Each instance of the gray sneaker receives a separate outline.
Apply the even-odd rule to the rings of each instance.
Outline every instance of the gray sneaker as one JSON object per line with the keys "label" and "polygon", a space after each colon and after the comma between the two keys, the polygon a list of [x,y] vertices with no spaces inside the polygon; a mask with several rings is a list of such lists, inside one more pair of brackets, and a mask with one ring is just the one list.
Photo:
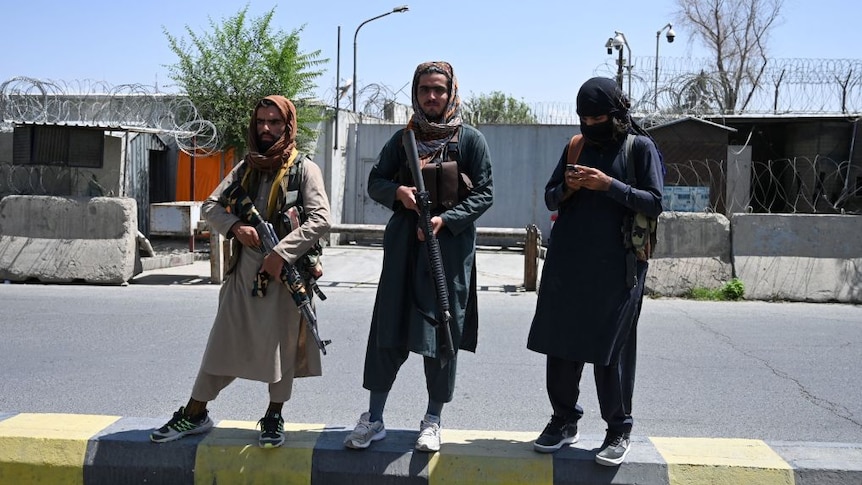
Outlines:
{"label": "gray sneaker", "polygon": [[614,432],[608,431],[601,449],[597,454],[595,459],[597,463],[606,466],[619,466],[624,460],[630,449],[630,433],[626,432]]}
{"label": "gray sneaker", "polygon": [[343,443],[347,448],[358,449],[364,449],[369,447],[372,442],[384,439],[387,436],[383,421],[378,421],[370,422],[370,412],[366,412],[361,414],[360,418],[352,432],[345,438]]}
{"label": "gray sneaker", "polygon": [[428,452],[436,452],[440,450],[441,436],[440,417],[426,414],[420,424],[419,436],[415,445],[416,450]]}

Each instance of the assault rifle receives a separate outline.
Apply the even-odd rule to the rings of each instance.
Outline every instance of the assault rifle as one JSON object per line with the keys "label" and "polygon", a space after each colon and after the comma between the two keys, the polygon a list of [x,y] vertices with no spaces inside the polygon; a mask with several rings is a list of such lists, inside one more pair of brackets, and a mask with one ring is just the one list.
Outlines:
{"label": "assault rifle", "polygon": [[451,331],[452,316],[450,310],[448,290],[444,271],[439,243],[433,231],[431,220],[431,205],[430,194],[426,189],[422,176],[415,136],[412,130],[406,128],[403,138],[409,166],[417,189],[416,196],[416,201],[419,212],[419,224],[425,239],[430,266],[435,286],[438,308],[438,317],[435,326],[443,337],[443,343],[438,346],[443,363],[455,357],[455,351]]}
{"label": "assault rifle", "polygon": [[[265,255],[272,253],[279,240],[271,223],[265,220],[261,215],[238,180],[225,189],[221,196],[226,206],[234,209],[242,221],[254,227],[261,242],[260,251]],[[305,321],[308,328],[312,335],[319,350],[326,356],[326,345],[330,344],[332,340],[322,340],[319,335],[316,314],[311,304],[311,299],[304,280],[296,266],[284,263],[282,267],[281,280],[288,288],[296,305]],[[256,286],[260,284],[261,288],[255,288],[255,293],[265,294],[267,278],[265,274],[263,279],[260,283],[256,282]]]}

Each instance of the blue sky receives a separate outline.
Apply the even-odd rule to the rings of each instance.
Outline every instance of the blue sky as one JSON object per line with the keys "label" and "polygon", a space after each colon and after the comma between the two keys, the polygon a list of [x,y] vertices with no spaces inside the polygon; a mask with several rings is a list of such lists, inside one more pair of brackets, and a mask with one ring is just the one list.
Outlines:
{"label": "blue sky", "polygon": [[[460,84],[462,96],[500,91],[528,102],[573,102],[579,84],[595,74],[607,74],[614,66],[603,45],[616,30],[624,32],[634,57],[655,55],[656,32],[673,19],[673,0],[598,2],[567,0],[500,1],[452,0],[330,0],[278,2],[272,1],[248,1],[250,16],[257,17],[275,6],[274,26],[287,31],[306,25],[301,36],[301,48],[306,51],[320,50],[328,61],[325,74],[318,80],[318,96],[331,99],[335,90],[339,25],[341,29],[341,80],[353,77],[353,36],[358,24],[402,4],[409,5],[409,12],[388,15],[364,25],[358,33],[357,66],[359,85],[379,83],[394,92],[404,89],[397,99],[409,104],[409,83],[416,64],[429,60],[446,60],[452,63]],[[247,3],[224,0],[151,0],[144,2],[31,0],[24,2],[6,2],[2,8],[4,45],[0,50],[0,82],[20,76],[73,83],[84,80],[103,81],[112,84],[158,84],[162,90],[171,91],[172,81],[165,66],[178,60],[170,50],[162,28],[176,36],[184,35],[186,26],[199,33],[208,29],[210,23],[233,15]],[[773,32],[769,46],[773,58],[861,58],[858,23],[862,15],[862,3],[848,0],[785,0],[781,23]],[[670,45],[661,36],[660,58],[702,56],[705,52],[682,27],[675,26],[676,41]]]}

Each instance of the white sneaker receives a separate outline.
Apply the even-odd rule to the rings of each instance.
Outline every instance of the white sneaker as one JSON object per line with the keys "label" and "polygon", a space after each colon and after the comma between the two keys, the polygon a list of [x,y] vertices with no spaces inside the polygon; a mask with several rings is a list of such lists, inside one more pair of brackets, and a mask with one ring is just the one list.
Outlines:
{"label": "white sneaker", "polygon": [[370,422],[370,412],[366,412],[361,414],[359,421],[354,429],[345,439],[343,443],[346,447],[356,449],[364,449],[369,447],[372,442],[384,439],[387,436],[383,421],[378,421]]}
{"label": "white sneaker", "polygon": [[436,452],[440,450],[441,436],[440,417],[427,414],[420,423],[419,437],[416,442],[415,449],[420,451],[431,452]]}

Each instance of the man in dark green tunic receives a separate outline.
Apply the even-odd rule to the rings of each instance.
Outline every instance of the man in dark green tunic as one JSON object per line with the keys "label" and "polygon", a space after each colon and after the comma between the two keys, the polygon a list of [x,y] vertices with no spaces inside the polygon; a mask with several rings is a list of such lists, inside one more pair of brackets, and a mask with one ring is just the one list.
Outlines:
{"label": "man in dark green tunic", "polygon": [[[456,373],[457,355],[450,359],[442,358],[436,325],[438,304],[423,236],[419,230],[415,187],[409,172],[402,136],[403,129],[397,131],[383,148],[368,180],[368,193],[376,201],[393,210],[384,234],[384,256],[366,352],[363,387],[370,391],[369,411],[362,414],[355,428],[343,441],[347,448],[363,449],[386,435],[383,419],[385,403],[398,371],[411,352],[421,354],[424,359],[428,404],[415,449],[422,451],[438,451],[440,446],[440,416],[444,403],[452,401]],[[475,253],[476,234],[475,221],[492,205],[493,197],[490,155],[484,136],[477,129],[462,123],[457,81],[451,66],[445,62],[429,62],[418,65],[413,77],[412,92],[413,115],[407,126],[415,135],[421,166],[456,159],[458,172],[470,179],[461,196],[448,204],[440,200],[432,200],[432,227],[440,246],[452,318],[451,331],[454,349],[475,351],[477,331]],[[423,175],[426,187],[430,188],[428,177]],[[446,192],[445,188],[437,186],[437,193]]]}
{"label": "man in dark green tunic", "polygon": [[[534,316],[527,344],[529,349],[547,355],[547,389],[553,411],[551,420],[534,444],[535,451],[552,452],[578,439],[577,422],[583,415],[583,409],[578,405],[579,383],[585,363],[593,364],[601,415],[607,424],[607,436],[595,460],[602,465],[617,466],[623,461],[629,449],[632,424],[631,406],[635,372],[636,328],[641,306],[648,262],[637,260],[623,241],[624,219],[637,212],[656,219],[662,210],[663,177],[661,160],[652,139],[629,118],[628,101],[613,79],[593,78],[584,83],[577,96],[577,109],[585,142],[574,169],[567,169],[568,145],[546,186],[545,199],[548,209],[560,211],[552,229]],[[624,156],[627,134],[640,132],[634,139],[629,160]],[[636,179],[634,186],[628,184],[625,163],[634,164]],[[627,274],[636,275],[636,283],[627,278]],[[635,267],[627,269],[627,260]]]}

